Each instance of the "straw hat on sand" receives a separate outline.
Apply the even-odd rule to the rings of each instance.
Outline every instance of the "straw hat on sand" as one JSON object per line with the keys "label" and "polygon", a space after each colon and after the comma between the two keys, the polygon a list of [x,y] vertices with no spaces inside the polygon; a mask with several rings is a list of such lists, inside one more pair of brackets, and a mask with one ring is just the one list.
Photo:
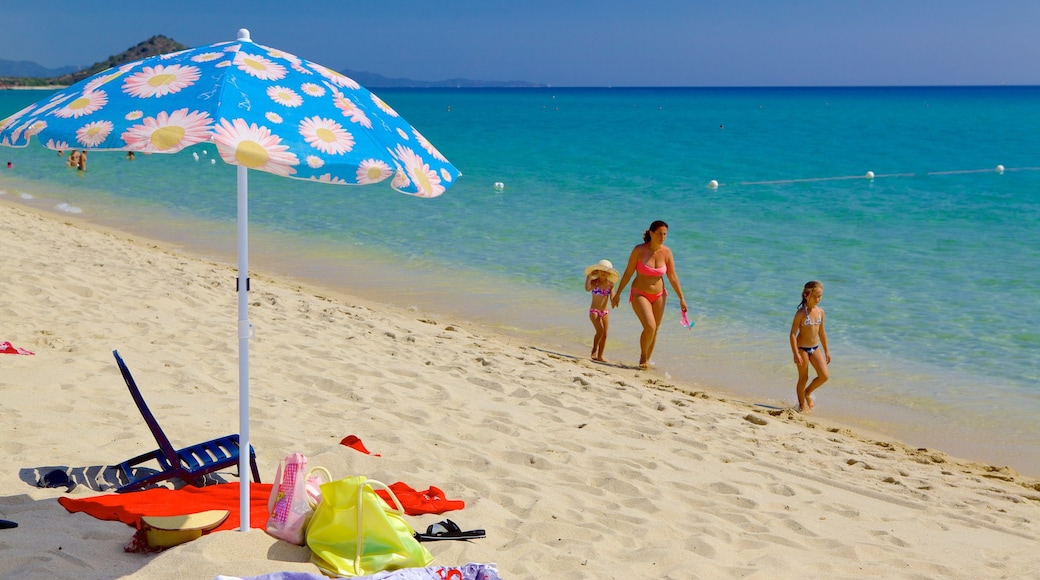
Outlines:
{"label": "straw hat on sand", "polygon": [[617,284],[620,278],[618,271],[613,268],[612,263],[608,260],[604,259],[593,265],[585,269],[586,276],[595,271],[601,271],[605,273],[612,284]]}

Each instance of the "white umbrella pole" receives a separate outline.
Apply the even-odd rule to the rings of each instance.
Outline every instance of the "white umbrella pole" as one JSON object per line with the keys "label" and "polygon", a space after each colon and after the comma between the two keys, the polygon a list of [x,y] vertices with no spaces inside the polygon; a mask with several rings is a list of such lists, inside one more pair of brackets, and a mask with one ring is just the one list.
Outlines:
{"label": "white umbrella pole", "polygon": [[240,531],[247,532],[250,527],[250,493],[249,489],[250,475],[249,408],[249,340],[252,334],[252,327],[248,318],[248,190],[247,167],[237,166],[237,233],[238,277],[237,282],[238,304],[239,374],[239,441],[240,449],[239,466],[240,488]]}

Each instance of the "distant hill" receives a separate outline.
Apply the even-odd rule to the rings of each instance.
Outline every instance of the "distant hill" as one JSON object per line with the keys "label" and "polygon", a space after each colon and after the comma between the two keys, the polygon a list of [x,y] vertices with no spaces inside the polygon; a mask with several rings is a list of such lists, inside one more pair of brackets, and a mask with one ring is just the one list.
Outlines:
{"label": "distant hill", "polygon": [[156,35],[116,55],[111,56],[106,60],[95,63],[87,68],[67,67],[53,71],[46,69],[35,63],[21,63],[35,66],[52,74],[37,75],[33,74],[9,74],[3,64],[13,61],[0,61],[0,87],[64,86],[72,84],[109,68],[144,58],[186,49],[187,47],[167,37],[160,35]]}
{"label": "distant hill", "polygon": [[[85,68],[70,66],[57,69],[48,69],[34,62],[20,62],[0,60],[0,88],[13,87],[67,86],[109,68],[144,58],[186,49],[187,47],[165,36],[157,35],[119,54]],[[456,78],[439,81],[420,81],[404,78],[389,78],[375,73],[343,70],[341,72],[367,88],[532,88],[545,87],[549,85],[518,81],[497,82]]]}
{"label": "distant hill", "polygon": [[67,66],[54,69],[50,69],[42,66],[37,63],[29,61],[15,61],[0,59],[0,77],[31,77],[42,78],[55,77],[73,73],[79,69],[79,67],[73,66]]}

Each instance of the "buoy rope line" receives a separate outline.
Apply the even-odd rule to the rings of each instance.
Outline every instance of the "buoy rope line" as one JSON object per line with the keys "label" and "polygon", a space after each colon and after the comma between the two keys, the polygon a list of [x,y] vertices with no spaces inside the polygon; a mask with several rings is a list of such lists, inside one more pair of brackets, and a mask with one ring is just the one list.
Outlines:
{"label": "buoy rope line", "polygon": [[[960,175],[964,174],[993,173],[1002,174],[1006,172],[1025,171],[1040,171],[1040,167],[1005,168],[1002,164],[994,168],[986,169],[978,169],[926,172],[922,174],[912,172],[908,173],[875,174],[872,170],[862,175],[802,178],[779,180],[770,180],[737,182],[731,185],[770,185],[800,183],[862,179],[871,180],[882,178],[915,177],[920,175],[929,176]],[[713,189],[729,184],[721,183],[715,180],[707,182],[707,187]]]}

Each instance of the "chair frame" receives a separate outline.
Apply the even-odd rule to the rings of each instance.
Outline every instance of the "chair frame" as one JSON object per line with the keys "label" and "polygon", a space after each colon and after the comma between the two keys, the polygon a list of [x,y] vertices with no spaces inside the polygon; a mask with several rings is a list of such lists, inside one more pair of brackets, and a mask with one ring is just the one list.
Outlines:
{"label": "chair frame", "polygon": [[[197,487],[202,487],[203,476],[228,467],[238,467],[240,448],[238,434],[229,435],[176,450],[152,414],[129,370],[118,352],[114,349],[113,354],[129,390],[141,414],[160,448],[121,462],[117,467],[129,482],[116,489],[118,493],[139,490],[157,483],[175,478]],[[152,460],[159,464],[160,470],[156,473],[140,477],[134,477],[134,467]],[[250,461],[253,481],[260,483],[254,448],[250,446]]]}

